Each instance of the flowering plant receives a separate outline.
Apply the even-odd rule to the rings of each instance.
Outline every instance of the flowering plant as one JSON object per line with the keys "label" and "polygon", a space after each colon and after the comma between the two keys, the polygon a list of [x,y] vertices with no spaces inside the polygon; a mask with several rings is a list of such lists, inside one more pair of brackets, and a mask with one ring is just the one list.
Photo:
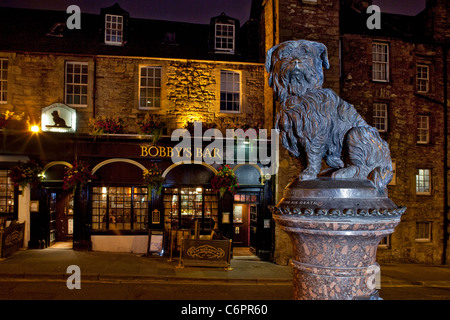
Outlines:
{"label": "flowering plant", "polygon": [[228,191],[235,194],[236,190],[235,190],[239,185],[237,177],[229,165],[223,165],[219,170],[217,174],[212,178],[211,183],[214,192],[220,191],[221,198],[225,192]]}
{"label": "flowering plant", "polygon": [[147,113],[143,119],[137,119],[136,122],[140,134],[148,135],[152,135],[153,137],[153,142],[156,143],[159,139],[162,133],[164,124],[157,120],[151,115]]}
{"label": "flowering plant", "polygon": [[42,169],[43,169],[41,165],[35,161],[30,160],[25,163],[20,161],[14,166],[10,170],[9,174],[12,181],[15,186],[19,186],[24,187],[28,184],[30,184],[35,187],[37,187],[43,179],[42,173]]}
{"label": "flowering plant", "polygon": [[149,169],[144,169],[143,174],[143,181],[146,186],[147,186],[149,192],[149,194],[151,190],[155,190],[156,194],[160,194],[161,192],[164,179],[162,176],[162,172],[161,171],[156,163],[151,163]]}
{"label": "flowering plant", "polygon": [[89,119],[89,125],[91,126],[92,130],[91,129],[91,134],[96,135],[108,133],[118,134],[123,133],[125,127],[121,118],[116,118],[118,117],[113,118],[101,117],[100,119],[96,119],[92,118]]}
{"label": "flowering plant", "polygon": [[74,161],[71,167],[66,168],[63,180],[63,189],[67,191],[68,190],[73,190],[75,193],[77,186],[82,186],[86,184],[90,180],[94,178],[89,167],[87,163],[80,161]]}
{"label": "flowering plant", "polygon": [[25,114],[23,113],[19,114],[15,114],[14,112],[6,110],[4,113],[0,113],[0,129],[26,130],[28,125],[28,119],[25,118]]}

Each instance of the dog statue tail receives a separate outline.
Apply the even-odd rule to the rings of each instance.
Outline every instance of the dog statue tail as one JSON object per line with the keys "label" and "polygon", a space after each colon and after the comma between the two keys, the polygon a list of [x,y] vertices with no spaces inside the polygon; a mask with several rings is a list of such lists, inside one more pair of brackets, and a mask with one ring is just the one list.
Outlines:
{"label": "dog statue tail", "polygon": [[[348,133],[348,138],[347,142],[349,146],[349,154],[351,162],[357,169],[354,173],[354,177],[361,178],[370,178],[380,193],[384,193],[387,186],[393,178],[393,171],[389,148],[387,143],[380,136],[378,130],[373,127],[366,125],[368,126],[354,127]],[[336,173],[339,175],[340,170]]]}

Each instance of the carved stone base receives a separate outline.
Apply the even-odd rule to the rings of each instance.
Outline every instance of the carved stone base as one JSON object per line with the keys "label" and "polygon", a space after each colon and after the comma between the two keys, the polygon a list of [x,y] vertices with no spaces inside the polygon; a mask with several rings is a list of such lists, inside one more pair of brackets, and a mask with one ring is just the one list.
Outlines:
{"label": "carved stone base", "polygon": [[378,295],[375,286],[375,276],[379,269],[376,259],[377,247],[382,238],[392,233],[400,221],[401,216],[406,209],[397,207],[386,195],[380,194],[369,180],[342,180],[318,179],[309,181],[295,181],[286,188],[284,197],[277,206],[271,208],[275,221],[290,235],[294,249],[293,265],[294,269],[294,299],[318,300],[334,299],[345,300]]}

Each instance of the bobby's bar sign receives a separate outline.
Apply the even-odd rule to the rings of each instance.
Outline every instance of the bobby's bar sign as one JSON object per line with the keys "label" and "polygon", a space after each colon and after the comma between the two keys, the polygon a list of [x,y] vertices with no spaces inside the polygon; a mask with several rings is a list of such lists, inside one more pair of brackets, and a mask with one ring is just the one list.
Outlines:
{"label": "bobby's bar sign", "polygon": [[[272,174],[276,174],[278,167],[278,152],[279,141],[278,132],[272,128],[270,140],[267,137],[267,130],[262,129],[257,132],[253,129],[247,129],[245,132],[241,129],[226,129],[226,138],[218,129],[209,129],[202,133],[202,122],[194,122],[194,132],[193,137],[187,129],[177,129],[172,132],[171,141],[179,141],[174,147],[151,145],[139,145],[140,156],[154,158],[170,158],[174,164],[185,163],[200,163],[204,162],[208,164],[258,164],[262,165],[261,170],[263,175]],[[205,148],[203,147],[205,142],[210,142]]]}
{"label": "bobby's bar sign", "polygon": [[193,156],[196,158],[216,158],[222,159],[221,150],[218,148],[205,148],[179,147],[160,146],[150,145],[140,145],[140,157],[161,158],[171,158],[174,156],[179,157],[183,157],[183,156],[191,158]]}

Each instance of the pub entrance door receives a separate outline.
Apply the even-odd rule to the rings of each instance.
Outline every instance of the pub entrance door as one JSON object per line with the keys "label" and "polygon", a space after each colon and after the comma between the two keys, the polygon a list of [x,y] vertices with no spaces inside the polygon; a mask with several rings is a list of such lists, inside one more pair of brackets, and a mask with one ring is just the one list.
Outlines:
{"label": "pub entrance door", "polygon": [[70,192],[65,192],[61,190],[51,190],[49,194],[49,246],[53,245],[57,242],[68,242],[73,241],[73,194]]}
{"label": "pub entrance door", "polygon": [[233,245],[243,247],[255,247],[256,235],[257,209],[258,195],[254,194],[234,194],[233,217]]}

